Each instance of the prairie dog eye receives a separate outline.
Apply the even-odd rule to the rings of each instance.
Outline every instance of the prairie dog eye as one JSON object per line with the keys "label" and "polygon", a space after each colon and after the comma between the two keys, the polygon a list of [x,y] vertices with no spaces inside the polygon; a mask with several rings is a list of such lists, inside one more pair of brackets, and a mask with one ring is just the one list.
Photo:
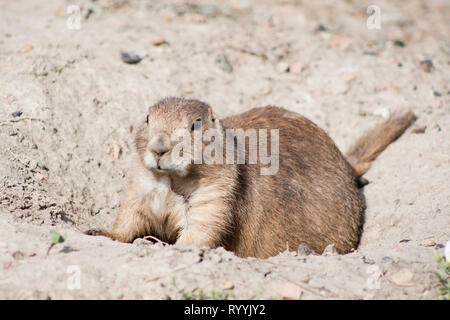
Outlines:
{"label": "prairie dog eye", "polygon": [[149,122],[149,116],[147,113],[146,120],[145,122],[148,124]]}
{"label": "prairie dog eye", "polygon": [[201,118],[199,118],[195,120],[192,125],[191,130],[192,131],[197,130],[201,128],[202,122]]}

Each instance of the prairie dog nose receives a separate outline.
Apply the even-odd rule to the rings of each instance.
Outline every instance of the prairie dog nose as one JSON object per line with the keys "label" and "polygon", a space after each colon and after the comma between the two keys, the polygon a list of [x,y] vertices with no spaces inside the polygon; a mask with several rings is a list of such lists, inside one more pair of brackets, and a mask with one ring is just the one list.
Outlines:
{"label": "prairie dog nose", "polygon": [[153,137],[150,141],[149,145],[149,149],[154,152],[158,155],[160,156],[169,151],[170,149],[170,140],[169,136],[165,133],[159,133]]}

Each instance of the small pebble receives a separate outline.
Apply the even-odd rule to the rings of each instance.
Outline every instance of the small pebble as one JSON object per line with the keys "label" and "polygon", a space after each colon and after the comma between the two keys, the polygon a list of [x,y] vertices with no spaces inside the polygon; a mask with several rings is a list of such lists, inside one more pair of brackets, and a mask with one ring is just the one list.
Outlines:
{"label": "small pebble", "polygon": [[121,52],[121,57],[122,61],[128,64],[135,64],[139,63],[142,59],[139,55],[131,53]]}
{"label": "small pebble", "polygon": [[386,119],[389,118],[390,114],[390,113],[389,109],[385,108],[378,108],[373,111],[373,115],[378,116],[380,116]]}
{"label": "small pebble", "polygon": [[19,251],[14,251],[16,252],[12,253],[13,258],[16,260],[23,260],[25,256],[23,252]]}
{"label": "small pebble", "polygon": [[338,254],[336,248],[334,244],[329,244],[324,250],[322,254],[322,255],[327,256],[337,255]]}
{"label": "small pebble", "polygon": [[300,74],[302,71],[303,66],[302,65],[300,62],[297,62],[293,64],[291,68],[290,66],[290,72],[294,74]]}
{"label": "small pebble", "polygon": [[[42,160],[38,161],[38,164],[37,164],[40,169],[47,171],[49,171],[49,169],[46,163]],[[34,146],[33,149],[38,149],[37,144],[35,148]]]}
{"label": "small pebble", "polygon": [[33,293],[33,299],[40,300],[51,300],[51,297],[49,295],[38,290],[35,290]]}
{"label": "small pebble", "polygon": [[312,250],[304,243],[300,243],[300,245],[298,247],[297,252],[299,256],[307,256],[312,254]]}
{"label": "small pebble", "polygon": [[316,289],[320,289],[324,287],[324,285],[322,281],[317,279],[311,279],[308,281],[308,285],[313,288]]}
{"label": "small pebble", "polygon": [[24,52],[28,52],[32,50],[34,47],[31,45],[25,45],[23,49]]}
{"label": "small pebble", "polygon": [[283,298],[281,299],[297,300],[301,298],[303,292],[301,288],[301,287],[298,286],[292,283],[288,283],[290,282],[287,283],[286,282],[280,292],[280,296]]}
{"label": "small pebble", "polygon": [[422,242],[422,246],[427,247],[433,247],[437,244],[432,240],[426,240]]}
{"label": "small pebble", "polygon": [[226,281],[220,284],[220,288],[223,290],[232,290],[234,288],[234,284],[232,282]]}
{"label": "small pebble", "polygon": [[431,71],[434,67],[432,60],[428,59],[420,61],[420,65],[425,72],[431,72]]}
{"label": "small pebble", "polygon": [[122,300],[124,298],[124,294],[123,293],[119,294],[116,298],[118,300]]}
{"label": "small pebble", "polygon": [[371,264],[369,265],[375,264],[375,261],[374,260],[369,258],[365,256],[363,256],[362,259],[365,264]]}
{"label": "small pebble", "polygon": [[286,73],[290,71],[290,69],[289,65],[285,62],[279,62],[276,67],[276,71],[279,73]]}
{"label": "small pebble", "polygon": [[15,111],[17,112],[14,112],[11,114],[14,118],[19,117],[24,113],[20,111]]}
{"label": "small pebble", "polygon": [[319,25],[316,27],[315,32],[322,32],[327,31],[327,28],[324,26],[320,24],[321,25]]}
{"label": "small pebble", "polygon": [[[147,247],[145,246],[153,245],[153,243],[152,241],[146,240],[142,238],[138,238],[134,240],[132,244],[134,246],[138,246],[136,247],[142,246]],[[90,232],[93,230],[88,230],[88,232]]]}
{"label": "small pebble", "polygon": [[399,286],[413,286],[415,285],[413,281],[414,275],[410,270],[406,269],[403,269],[393,274],[390,278],[393,283]]}
{"label": "small pebble", "polygon": [[384,263],[392,263],[393,261],[393,259],[387,256],[383,257],[381,262]]}
{"label": "small pebble", "polygon": [[152,45],[157,46],[159,46],[167,43],[167,42],[164,38],[160,37],[157,37],[152,40]]}
{"label": "small pebble", "polygon": [[228,73],[231,73],[233,70],[233,68],[226,55],[222,53],[221,53],[217,55],[215,59],[215,64],[222,70]]}
{"label": "small pebble", "polygon": [[393,42],[395,46],[401,47],[405,47],[405,43],[401,40],[397,40],[399,39],[395,40],[393,41],[395,42]]}
{"label": "small pebble", "polygon": [[36,169],[38,166],[38,161],[34,159],[33,159],[28,163],[28,167],[31,169]]}
{"label": "small pebble", "polygon": [[419,126],[421,127],[417,127],[412,130],[413,133],[417,134],[421,134],[425,133],[427,127],[425,126]]}

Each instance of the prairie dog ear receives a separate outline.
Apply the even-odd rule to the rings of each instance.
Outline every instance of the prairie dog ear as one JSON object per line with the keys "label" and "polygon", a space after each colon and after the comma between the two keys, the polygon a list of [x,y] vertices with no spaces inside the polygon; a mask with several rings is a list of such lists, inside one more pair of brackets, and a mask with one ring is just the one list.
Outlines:
{"label": "prairie dog ear", "polygon": [[208,110],[208,116],[211,120],[213,123],[217,118],[211,107],[209,107]]}
{"label": "prairie dog ear", "polygon": [[220,122],[217,116],[212,110],[212,108],[209,108],[208,110],[208,114],[211,120],[216,128],[219,129],[221,128]]}

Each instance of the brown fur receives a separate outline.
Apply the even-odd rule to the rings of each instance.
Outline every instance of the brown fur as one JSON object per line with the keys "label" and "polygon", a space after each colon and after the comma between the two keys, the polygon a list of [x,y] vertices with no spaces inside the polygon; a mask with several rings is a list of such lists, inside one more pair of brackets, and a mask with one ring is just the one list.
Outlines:
{"label": "brown fur", "polygon": [[[133,160],[128,191],[111,232],[99,232],[119,241],[130,242],[136,238],[147,235],[155,236],[166,242],[202,245],[213,247],[222,246],[242,257],[252,256],[267,258],[287,249],[294,250],[303,242],[316,252],[321,252],[329,244],[335,244],[338,253],[346,253],[357,247],[363,222],[364,202],[360,195],[356,181],[368,168],[370,163],[387,145],[401,134],[409,124],[413,113],[400,116],[396,115],[380,126],[369,132],[347,153],[351,166],[327,134],[312,122],[298,114],[276,107],[256,108],[242,114],[227,118],[218,122],[209,106],[198,101],[168,97],[149,109],[150,125],[143,124],[136,135],[137,157]],[[153,135],[157,132],[170,132],[180,127],[189,128],[195,118],[202,118],[204,129],[216,126],[223,132],[227,128],[279,129],[279,171],[274,175],[260,175],[261,164],[228,164],[220,165],[190,164],[184,174],[148,169],[143,164],[146,153]],[[171,187],[157,194],[141,192],[146,181],[169,178]],[[163,214],[152,212],[151,206],[156,204]],[[163,160],[165,152],[155,158]],[[158,202],[149,202],[159,195]]]}

